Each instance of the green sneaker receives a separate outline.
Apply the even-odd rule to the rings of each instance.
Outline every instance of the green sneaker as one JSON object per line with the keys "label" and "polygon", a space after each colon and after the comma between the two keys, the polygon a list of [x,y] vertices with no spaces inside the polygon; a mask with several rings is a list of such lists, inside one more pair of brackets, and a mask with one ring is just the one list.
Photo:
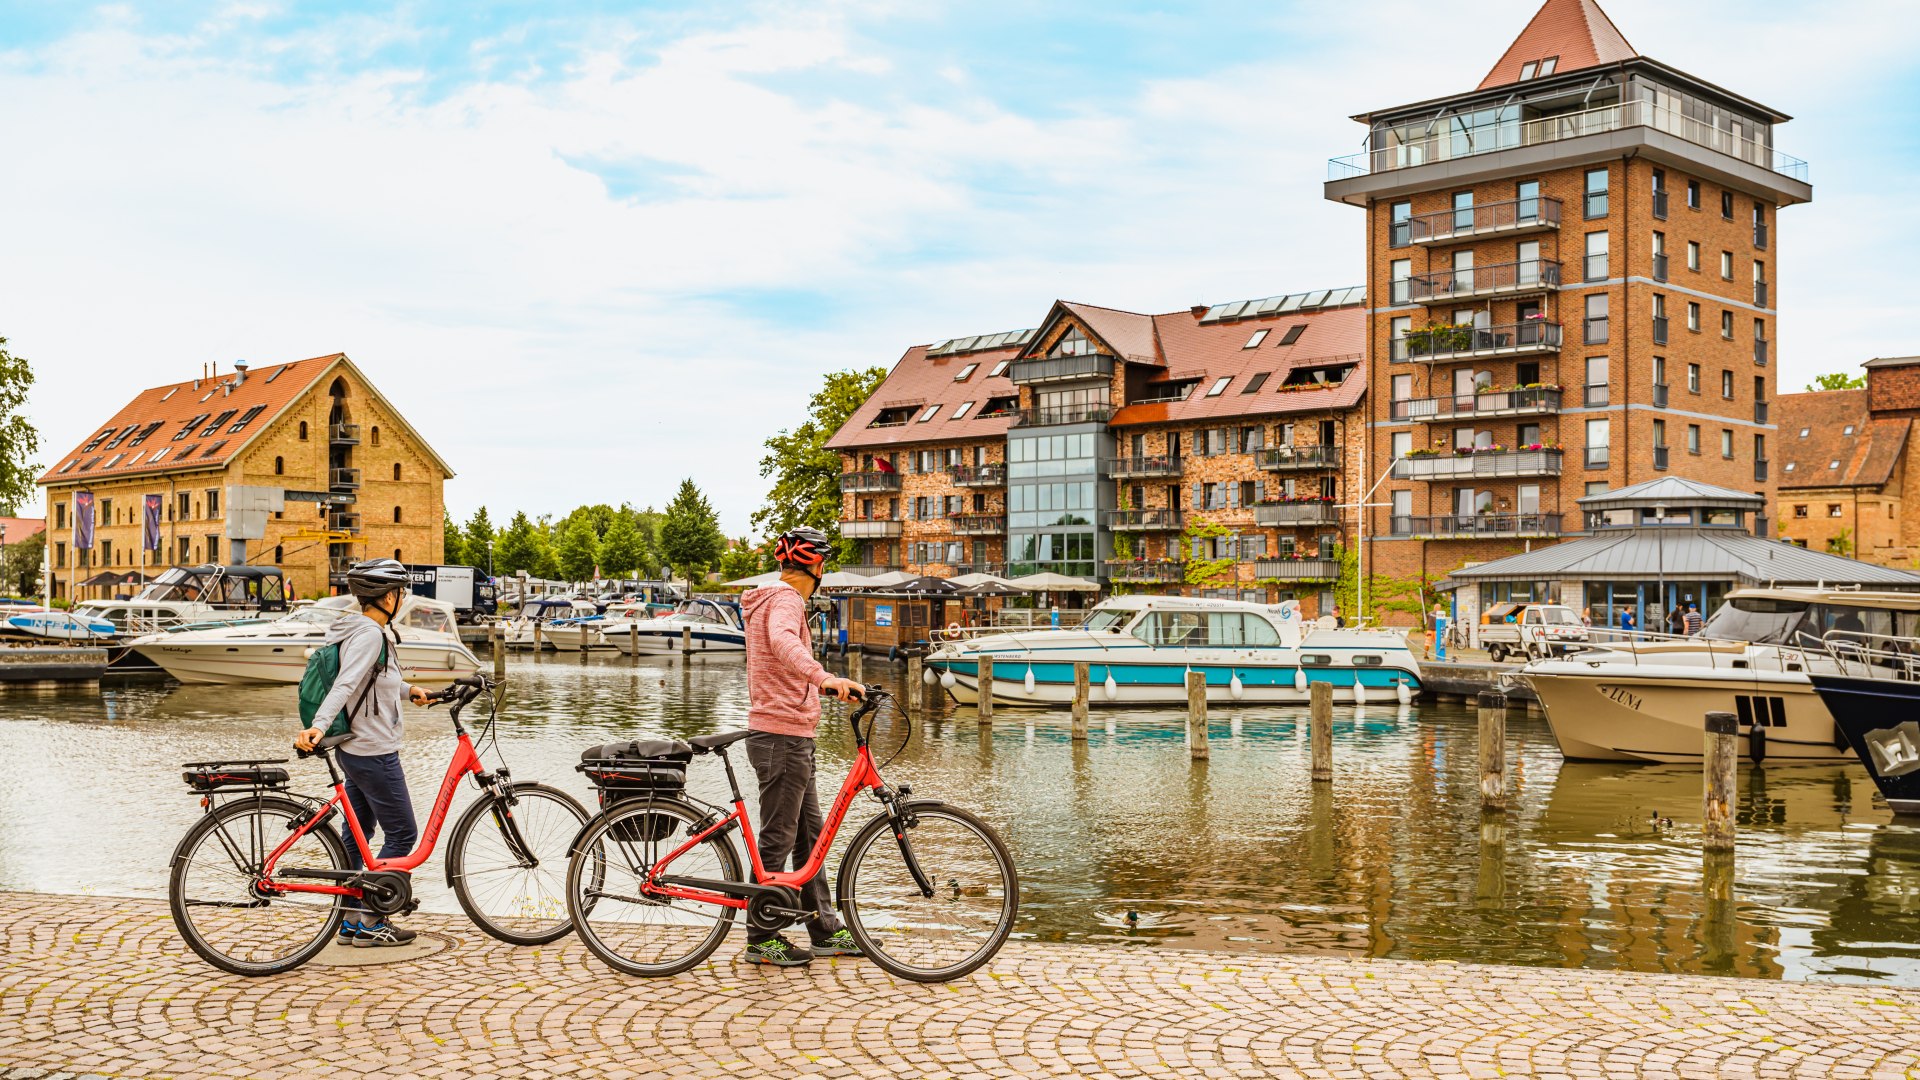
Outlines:
{"label": "green sneaker", "polygon": [[749,944],[744,951],[745,959],[751,963],[788,967],[808,965],[811,961],[813,954],[790,943],[778,936],[768,941]]}
{"label": "green sneaker", "polygon": [[812,943],[811,951],[813,955],[827,957],[861,957],[865,956],[848,929],[842,928],[823,940]]}

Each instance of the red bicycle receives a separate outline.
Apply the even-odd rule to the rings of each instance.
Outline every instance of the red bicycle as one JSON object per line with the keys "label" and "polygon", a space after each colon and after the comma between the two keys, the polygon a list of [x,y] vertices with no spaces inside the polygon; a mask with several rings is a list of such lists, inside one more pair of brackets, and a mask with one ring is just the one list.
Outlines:
{"label": "red bicycle", "polygon": [[[567,878],[568,913],[580,938],[595,955],[618,971],[639,976],[666,976],[692,969],[717,950],[738,917],[760,930],[777,930],[814,917],[801,903],[798,889],[821,872],[854,796],[869,791],[883,807],[848,843],[836,876],[836,905],[862,951],[884,970],[902,978],[931,982],[961,977],[989,961],[1010,935],[1018,907],[1018,878],[1008,849],[991,826],[965,811],[938,801],[909,799],[911,788],[884,783],[869,746],[879,708],[893,705],[890,694],[870,685],[862,704],[849,714],[857,753],[804,866],[794,871],[770,872],[763,866],[727,747],[749,736],[747,730],[633,745],[629,759],[585,762],[581,767],[608,794],[613,783],[638,794],[616,801],[586,825],[576,840]],[[731,810],[684,795],[667,776],[684,777],[684,765],[693,755],[718,754],[730,784]],[[748,854],[753,879],[747,880],[729,835],[737,829]]]}
{"label": "red bicycle", "polygon": [[[345,793],[343,779],[329,752],[353,735],[328,737],[300,757],[321,756],[331,775],[333,794],[325,800],[289,792],[285,759],[190,763],[183,776],[206,812],[177,845],[171,861],[170,906],[175,924],[193,951],[215,966],[238,975],[261,976],[288,971],[315,957],[337,933],[350,898],[385,916],[417,908],[410,873],[432,854],[460,779],[470,775],[483,794],[459,818],[449,839],[446,877],[464,911],[485,933],[512,944],[535,945],[557,940],[570,930],[561,891],[568,844],[589,816],[579,802],[555,787],[511,780],[507,767],[489,773],[460,719],[461,709],[493,688],[490,680],[476,674],[430,695],[433,705],[446,702],[458,742],[422,835],[412,853],[391,859],[375,858]],[[349,870],[341,835],[331,824],[336,812],[343,814],[365,868]],[[490,711],[481,735],[490,733],[495,715]]]}

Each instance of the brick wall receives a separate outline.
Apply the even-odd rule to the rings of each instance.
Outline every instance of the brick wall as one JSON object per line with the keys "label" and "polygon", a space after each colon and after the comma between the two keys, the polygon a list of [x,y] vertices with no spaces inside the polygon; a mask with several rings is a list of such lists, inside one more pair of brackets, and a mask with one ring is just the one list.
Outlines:
{"label": "brick wall", "polygon": [[1876,416],[1920,416],[1920,364],[1906,366],[1871,367],[1867,369],[1868,407]]}

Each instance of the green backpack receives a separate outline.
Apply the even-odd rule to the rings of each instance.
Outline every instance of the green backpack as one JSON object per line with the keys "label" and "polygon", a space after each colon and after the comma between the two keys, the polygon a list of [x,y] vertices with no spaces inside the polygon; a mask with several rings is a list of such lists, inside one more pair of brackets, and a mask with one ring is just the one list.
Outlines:
{"label": "green backpack", "polygon": [[[303,729],[313,727],[318,709],[330,692],[338,676],[340,663],[340,643],[329,643],[315,649],[309,657],[299,688],[299,713]],[[350,715],[358,713],[372,687],[387,666],[389,644],[383,630],[383,642],[381,656],[366,683],[349,709],[343,709],[326,730],[326,738],[350,732]]]}

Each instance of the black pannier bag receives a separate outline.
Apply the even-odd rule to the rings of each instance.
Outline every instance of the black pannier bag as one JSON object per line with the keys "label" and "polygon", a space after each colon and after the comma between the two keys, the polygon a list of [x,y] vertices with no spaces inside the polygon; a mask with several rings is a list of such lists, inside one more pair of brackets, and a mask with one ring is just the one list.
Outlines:
{"label": "black pannier bag", "polygon": [[[677,798],[684,792],[687,765],[692,756],[692,749],[679,741],[632,741],[594,746],[583,752],[578,768],[595,787],[601,810],[635,799]],[[659,841],[672,834],[679,820],[668,814],[647,814],[621,823],[613,831],[615,839],[626,842]]]}

